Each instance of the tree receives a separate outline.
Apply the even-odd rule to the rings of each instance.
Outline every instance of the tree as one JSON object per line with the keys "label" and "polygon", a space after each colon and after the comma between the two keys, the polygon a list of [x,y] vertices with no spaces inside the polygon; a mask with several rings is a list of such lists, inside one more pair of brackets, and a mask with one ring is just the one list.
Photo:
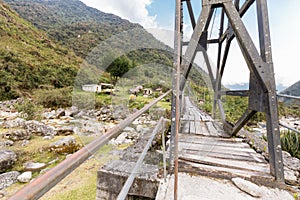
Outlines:
{"label": "tree", "polygon": [[122,77],[125,73],[129,71],[130,67],[130,63],[127,57],[125,56],[121,56],[116,59],[107,67],[106,71],[110,73],[111,79],[113,83],[113,84],[117,84],[116,83],[120,77]]}

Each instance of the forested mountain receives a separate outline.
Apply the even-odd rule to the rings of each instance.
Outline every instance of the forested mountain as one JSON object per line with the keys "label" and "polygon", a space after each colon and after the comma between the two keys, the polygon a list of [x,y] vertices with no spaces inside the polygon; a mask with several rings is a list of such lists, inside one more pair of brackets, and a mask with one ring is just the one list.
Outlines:
{"label": "forested mountain", "polygon": [[[170,69],[172,68],[173,50],[161,42],[156,39],[141,26],[130,22],[112,14],[108,14],[87,6],[78,0],[4,0],[10,7],[1,3],[1,53],[2,58],[1,69],[1,93],[5,93],[1,98],[3,99],[14,98],[25,92],[41,87],[45,85],[57,88],[61,87],[74,85],[80,88],[82,84],[93,83],[97,83],[101,80],[100,76],[105,69],[117,58],[124,55],[129,59],[131,67],[140,66],[147,64],[151,64],[151,66],[160,66],[161,74],[170,73]],[[199,70],[201,74],[193,70],[191,75],[197,83],[201,84],[204,82],[202,78],[203,71]],[[146,70],[151,77],[155,72],[151,67]],[[161,79],[158,75],[157,79]]]}
{"label": "forested mountain", "polygon": [[32,23],[38,28],[43,30],[48,34],[50,38],[56,40],[62,44],[74,50],[76,54],[83,58],[84,58],[98,45],[104,45],[100,43],[106,40],[125,31],[131,32],[134,31],[135,41],[127,41],[131,39],[122,37],[115,39],[115,43],[119,42],[121,47],[131,42],[137,42],[140,44],[147,44],[144,48],[140,48],[140,50],[130,51],[127,56],[139,64],[150,62],[172,65],[172,54],[164,53],[154,50],[149,50],[148,45],[166,49],[172,50],[157,40],[140,25],[132,23],[117,16],[110,14],[104,13],[96,9],[87,6],[79,0],[4,0],[24,18]]}
{"label": "forested mountain", "polygon": [[0,1],[0,83],[0,100],[15,98],[23,94],[32,89],[37,88],[43,85],[50,85],[57,88],[72,85],[82,59],[78,57],[71,51],[55,43],[44,33],[40,31],[30,23],[19,17],[17,13],[11,10],[7,5]]}
{"label": "forested mountain", "polygon": [[295,96],[300,96],[300,81],[299,81],[294,84],[290,86],[281,92],[281,94],[285,94]]}

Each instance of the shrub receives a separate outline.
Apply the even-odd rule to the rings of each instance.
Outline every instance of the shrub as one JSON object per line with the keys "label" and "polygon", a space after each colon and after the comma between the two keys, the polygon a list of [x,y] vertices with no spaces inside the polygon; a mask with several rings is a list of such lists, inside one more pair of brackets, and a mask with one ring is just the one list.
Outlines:
{"label": "shrub", "polygon": [[300,158],[300,138],[298,134],[290,131],[285,131],[281,132],[281,141],[282,149],[288,152],[294,157]]}
{"label": "shrub", "polygon": [[133,101],[129,101],[129,107],[130,109],[134,109],[135,108],[139,110],[140,109],[144,107],[147,103],[146,101],[137,99]]}
{"label": "shrub", "polygon": [[73,88],[71,87],[67,87],[65,88],[53,89],[49,90],[47,89],[43,89],[37,90],[34,94],[34,100],[39,104],[45,106],[43,107],[51,108],[55,109],[63,107],[68,107],[72,106],[72,94]]}
{"label": "shrub", "polygon": [[15,109],[19,112],[21,113],[22,117],[26,119],[27,120],[41,120],[42,110],[43,112],[43,107],[39,105],[36,105],[33,101],[26,99],[19,103],[14,104]]}

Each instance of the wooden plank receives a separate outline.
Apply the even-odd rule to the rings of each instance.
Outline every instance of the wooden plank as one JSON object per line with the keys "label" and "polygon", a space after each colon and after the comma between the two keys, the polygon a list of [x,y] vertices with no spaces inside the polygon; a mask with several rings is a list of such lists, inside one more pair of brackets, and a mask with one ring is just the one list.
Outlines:
{"label": "wooden plank", "polygon": [[251,181],[258,184],[263,184],[267,186],[273,186],[275,181],[273,176],[270,175],[270,173],[264,173],[252,171],[235,169],[231,168],[227,168],[216,166],[211,166],[203,164],[195,163],[192,162],[179,160],[179,167],[180,165],[179,171],[182,172],[199,174],[200,175],[213,177],[217,178],[221,178],[230,179],[236,177],[240,177]]}
{"label": "wooden plank", "polygon": [[213,151],[209,151],[201,150],[201,151],[189,149],[184,149],[181,151],[183,155],[188,154],[195,154],[200,156],[204,156],[216,158],[231,159],[235,160],[248,161],[255,162],[266,163],[266,160],[263,158],[256,157],[255,155],[249,154],[244,154],[244,155],[233,153],[225,153]]}
{"label": "wooden plank", "polygon": [[185,140],[180,139],[179,142],[184,143],[196,144],[203,145],[217,144],[219,146],[229,147],[238,148],[250,148],[250,146],[248,144],[240,142],[236,142],[236,143],[229,142],[217,140],[215,140],[211,138],[205,138],[201,140],[189,140],[185,139]]}
{"label": "wooden plank", "polygon": [[243,139],[241,138],[230,138],[214,137],[209,137],[197,135],[188,135],[180,133],[179,136],[179,140],[185,139],[192,140],[202,140],[204,138],[210,138],[214,140],[220,141],[233,142],[243,142]]}
{"label": "wooden plank", "polygon": [[247,161],[243,161],[224,159],[208,157],[203,157],[195,155],[189,154],[181,154],[180,152],[179,157],[180,159],[185,160],[186,160],[202,164],[204,164],[212,166],[217,166],[227,168],[231,168],[243,170],[253,171],[257,171],[265,173],[268,173],[269,171],[269,164],[265,163],[251,162]]}
{"label": "wooden plank", "polygon": [[219,133],[214,126],[212,122],[206,122],[206,125],[208,130],[211,135],[216,136],[220,136],[223,135]]}
{"label": "wooden plank", "polygon": [[274,178],[270,173],[269,171],[265,172],[249,170],[242,169],[230,168],[220,166],[216,166],[208,165],[200,163],[196,163],[188,160],[184,160],[180,159],[180,162],[188,164],[202,170],[211,170],[217,173],[220,172],[224,171],[229,172],[233,174],[237,174],[242,175],[248,177],[252,176],[256,176],[269,177]]}
{"label": "wooden plank", "polygon": [[201,152],[208,153],[213,153],[223,155],[227,155],[225,154],[232,155],[239,155],[242,157],[251,157],[255,160],[259,162],[263,162],[265,160],[263,156],[259,154],[252,152],[233,151],[230,149],[225,149],[227,150],[212,147],[204,148],[199,148],[185,147],[179,146],[179,150],[182,151],[188,151],[193,152],[193,154],[197,155],[197,154],[201,155],[203,153]]}
{"label": "wooden plank", "polygon": [[189,127],[190,122],[188,121],[184,123],[182,123],[181,132],[185,134],[189,134],[190,132],[190,125]]}
{"label": "wooden plank", "polygon": [[231,148],[220,146],[218,146],[217,143],[210,143],[210,145],[201,144],[200,146],[199,144],[187,143],[179,142],[179,148],[182,149],[196,149],[194,150],[201,149],[215,149],[219,151],[230,152],[240,152],[251,153],[255,153],[255,151],[253,149],[249,148],[229,147]]}

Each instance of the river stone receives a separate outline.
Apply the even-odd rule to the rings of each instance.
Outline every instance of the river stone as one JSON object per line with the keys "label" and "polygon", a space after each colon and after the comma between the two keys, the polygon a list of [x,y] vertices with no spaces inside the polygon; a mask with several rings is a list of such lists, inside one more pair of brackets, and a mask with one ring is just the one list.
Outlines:
{"label": "river stone", "polygon": [[293,184],[297,184],[297,178],[296,174],[299,172],[295,171],[294,171],[284,166],[284,175],[285,181],[287,181],[289,183]]}
{"label": "river stone", "polygon": [[74,116],[77,118],[83,118],[87,116],[87,112],[85,110],[81,110]]}
{"label": "river stone", "polygon": [[6,140],[1,142],[0,143],[0,147],[2,147],[13,146],[14,142],[11,140]]}
{"label": "river stone", "polygon": [[45,136],[44,135],[43,140],[50,140],[54,138],[53,136]]}
{"label": "river stone", "polygon": [[241,190],[249,194],[254,197],[262,197],[263,193],[261,188],[257,185],[249,181],[245,180],[241,178],[233,178],[232,180],[235,185]]}
{"label": "river stone", "polygon": [[17,155],[13,151],[9,150],[0,150],[0,173],[1,173],[5,171],[11,167],[17,159]]}
{"label": "river stone", "polygon": [[23,140],[21,144],[22,148],[23,147],[27,146],[30,142],[29,140]]}
{"label": "river stone", "polygon": [[65,116],[74,117],[79,111],[77,107],[73,106],[65,110]]}
{"label": "river stone", "polygon": [[6,129],[12,128],[16,128],[20,127],[18,128],[24,127],[26,120],[25,120],[21,118],[17,118],[13,120],[8,120],[3,122],[3,128],[8,128]]}
{"label": "river stone", "polygon": [[32,172],[31,171],[27,171],[23,173],[17,177],[17,180],[22,183],[26,183],[30,182],[30,181],[32,177]]}
{"label": "river stone", "polygon": [[56,118],[59,118],[65,116],[66,114],[65,110],[62,108],[61,108],[57,110],[56,113]]}
{"label": "river stone", "polygon": [[110,140],[109,144],[117,145],[124,144],[128,144],[132,143],[132,140],[128,138],[128,134],[129,134],[128,132],[124,132],[120,134],[117,138],[112,138],[114,139]]}
{"label": "river stone", "polygon": [[47,125],[34,120],[30,121],[27,121],[25,125],[26,129],[33,133],[40,136],[52,136],[56,134],[56,133],[53,127]]}
{"label": "river stone", "polygon": [[31,137],[31,132],[27,130],[23,129],[19,129],[15,130],[12,130],[8,131],[3,134],[2,133],[3,138],[4,138],[14,141],[25,140],[29,140]]}
{"label": "river stone", "polygon": [[282,151],[283,159],[284,162],[283,162],[285,166],[292,170],[296,171],[300,171],[300,159],[296,158],[297,157],[292,157],[288,152],[284,151]]}
{"label": "river stone", "polygon": [[126,127],[126,129],[125,127],[123,131],[126,132],[135,132],[135,129],[131,127]]}
{"label": "river stone", "polygon": [[20,174],[19,172],[15,171],[11,171],[11,172],[0,174],[0,190],[4,189],[4,188],[8,187],[13,184],[17,182],[17,178]]}
{"label": "river stone", "polygon": [[8,193],[4,190],[1,190],[0,188],[0,199],[6,196],[7,194]]}
{"label": "river stone", "polygon": [[65,126],[67,127],[62,127],[56,130],[57,134],[57,135],[62,136],[73,135],[74,133],[74,127],[70,126]]}
{"label": "river stone", "polygon": [[44,163],[30,162],[28,162],[23,165],[26,171],[38,171],[45,168],[46,167],[48,166]]}
{"label": "river stone", "polygon": [[54,119],[56,116],[56,114],[54,110],[50,112],[46,112],[42,114],[42,117],[45,119]]}
{"label": "river stone", "polygon": [[8,111],[4,111],[2,108],[0,111],[0,119],[7,120],[12,120],[17,118],[21,115],[20,114],[19,112],[10,112],[10,110]]}
{"label": "river stone", "polygon": [[74,137],[70,136],[68,136],[50,144],[49,147],[50,151],[55,151],[55,152],[64,154],[67,153],[73,153],[76,149],[76,139]]}

